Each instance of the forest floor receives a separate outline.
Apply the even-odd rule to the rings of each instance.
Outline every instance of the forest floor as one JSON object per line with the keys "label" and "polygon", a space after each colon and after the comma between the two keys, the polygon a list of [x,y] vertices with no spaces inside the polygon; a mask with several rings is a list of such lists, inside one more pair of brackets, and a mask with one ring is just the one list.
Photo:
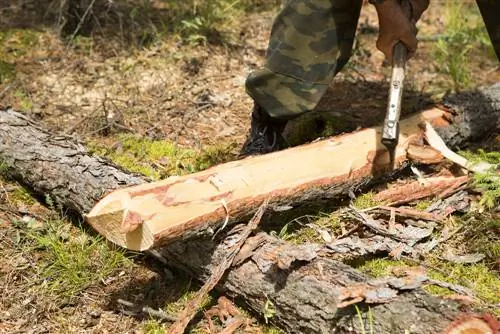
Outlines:
{"label": "forest floor", "polygon": [[[46,5],[17,0],[3,6],[0,21],[0,107],[10,106],[32,118],[54,133],[74,137],[85,142],[92,151],[108,158],[130,170],[143,173],[155,179],[197,171],[235,158],[248,132],[252,102],[244,90],[246,75],[263,64],[270,28],[279,6],[256,0],[236,2],[217,0],[210,10],[202,6],[184,9],[182,20],[171,16],[176,2],[151,1],[146,4],[140,1],[109,2],[90,11],[92,30],[88,36],[70,34],[63,40],[57,28],[58,8],[53,0]],[[4,177],[0,181],[0,333],[162,333],[169,323],[140,311],[137,307],[147,306],[176,314],[199,287],[197,282],[143,255],[124,252],[104,242],[85,226],[67,222],[63,211],[46,198],[44,205],[20,185]],[[449,0],[432,6],[419,23],[420,48],[408,65],[404,105],[405,112],[416,111],[452,92],[470,89],[500,81],[500,69],[477,9],[472,1]],[[337,76],[316,111],[293,122],[287,130],[288,141],[295,145],[344,131],[346,126],[337,116],[338,110],[349,111],[359,127],[381,122],[385,112],[390,67],[375,47],[377,32],[376,12],[367,4],[362,11],[352,58],[346,67]],[[499,237],[500,221],[497,210],[480,204],[480,196],[467,213],[450,217],[442,229],[460,230],[423,261],[441,279],[467,285],[477,293],[477,306],[488,312],[498,312],[500,289],[499,262],[500,254]],[[276,235],[293,242],[322,241],[310,224],[322,224],[329,216],[319,214],[304,221],[294,220],[287,230],[277,230]],[[500,134],[493,133],[469,148],[471,154],[500,163]],[[385,258],[366,262],[361,269],[370,274],[382,276],[395,266],[416,265]],[[443,260],[442,254],[450,251],[460,254],[479,252],[486,256],[480,262],[466,265]],[[244,332],[279,333],[276,329],[248,314],[253,323]],[[194,333],[208,333],[208,321],[201,311],[190,330]],[[372,204],[370,194],[364,194],[356,201],[360,208]],[[205,304],[205,311],[215,304],[218,296],[214,293]],[[446,289],[428,288],[433,294],[450,295]],[[429,206],[429,200],[413,204],[420,209]],[[136,307],[126,307],[120,300],[133,303]]]}

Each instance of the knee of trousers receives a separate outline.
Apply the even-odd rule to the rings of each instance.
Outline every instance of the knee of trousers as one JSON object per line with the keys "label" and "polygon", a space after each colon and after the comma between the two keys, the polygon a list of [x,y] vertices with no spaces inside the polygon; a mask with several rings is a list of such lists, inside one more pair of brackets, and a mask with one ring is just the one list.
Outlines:
{"label": "knee of trousers", "polygon": [[263,68],[253,72],[248,76],[245,84],[247,93],[252,97],[254,101],[266,111],[271,117],[286,120],[292,119],[304,113],[314,110],[317,105],[328,88],[328,84],[307,82],[300,79],[272,71],[267,68]]}

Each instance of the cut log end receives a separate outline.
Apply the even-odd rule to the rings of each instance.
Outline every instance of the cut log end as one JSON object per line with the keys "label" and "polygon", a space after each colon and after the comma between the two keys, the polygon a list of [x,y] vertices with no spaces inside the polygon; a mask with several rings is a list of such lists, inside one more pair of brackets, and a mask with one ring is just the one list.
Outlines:
{"label": "cut log end", "polygon": [[149,226],[144,221],[141,216],[129,209],[129,204],[131,199],[128,193],[121,190],[117,190],[107,196],[96,205],[85,217],[86,221],[98,232],[108,240],[122,247],[135,251],[143,251],[151,248],[154,243],[153,235]]}

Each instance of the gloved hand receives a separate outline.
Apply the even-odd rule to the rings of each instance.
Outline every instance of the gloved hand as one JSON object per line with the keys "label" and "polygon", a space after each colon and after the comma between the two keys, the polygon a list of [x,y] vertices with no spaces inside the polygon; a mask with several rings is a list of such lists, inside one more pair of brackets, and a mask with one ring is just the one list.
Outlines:
{"label": "gloved hand", "polygon": [[416,37],[417,30],[415,25],[429,5],[429,0],[404,0],[401,5],[398,0],[386,0],[376,6],[379,22],[379,36],[376,44],[378,49],[383,52],[388,59],[392,60],[393,47],[400,41],[408,48],[408,58],[411,58],[417,49],[418,45]]}

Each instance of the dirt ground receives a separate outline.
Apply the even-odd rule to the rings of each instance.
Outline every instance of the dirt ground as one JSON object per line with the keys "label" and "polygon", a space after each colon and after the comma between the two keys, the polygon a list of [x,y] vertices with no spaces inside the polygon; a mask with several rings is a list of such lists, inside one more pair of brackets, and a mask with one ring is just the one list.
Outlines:
{"label": "dirt ground", "polygon": [[[200,150],[219,145],[229,145],[235,152],[247,136],[252,100],[245,94],[244,81],[249,73],[263,64],[269,32],[276,9],[253,10],[230,24],[230,38],[222,43],[193,43],[176,33],[155,33],[151,42],[140,45],[107,35],[107,31],[120,28],[109,24],[88,37],[77,35],[71,44],[64,41],[47,21],[56,20],[54,1],[41,9],[31,1],[0,1],[2,13],[0,21],[0,105],[21,111],[55,133],[74,136],[98,147],[116,150],[124,136],[134,135],[151,140],[173,143],[182,148]],[[161,333],[169,321],[157,321],[136,308],[142,305],[176,311],[198,287],[197,283],[139,254],[123,254],[107,245],[94,248],[100,256],[116,256],[115,270],[88,279],[89,284],[67,296],[51,284],[57,276],[43,277],[51,262],[44,261],[44,256],[58,254],[38,247],[50,224],[62,239],[61,247],[69,247],[62,234],[87,238],[90,244],[97,236],[77,224],[56,217],[60,209],[43,206],[17,184],[5,179],[0,179],[0,333]],[[468,89],[500,81],[500,67],[491,50],[483,41],[484,31],[476,8],[464,2],[471,14],[465,28],[451,27],[449,20],[457,19],[443,14],[444,5],[432,5],[419,24],[420,47],[408,66],[404,107],[405,112],[415,111],[457,89]],[[384,116],[390,69],[382,54],[376,50],[377,22],[375,10],[367,4],[361,14],[355,47],[351,61],[336,78],[313,116],[333,123],[339,110],[350,112],[357,127],[378,122]],[[294,137],[292,124],[290,139],[296,144],[324,135],[332,129],[308,130]],[[262,324],[262,319],[253,319],[255,323],[247,327],[247,332],[277,333],[277,330]],[[201,314],[191,332],[208,333],[206,320]],[[499,150],[500,144],[497,133],[486,138],[490,150]],[[462,55],[451,47],[442,46],[444,40],[458,47],[465,43],[471,47]],[[151,6],[157,6],[160,19],[164,3],[153,1]],[[118,303],[120,299],[133,303],[134,307]],[[213,304],[218,296],[214,294],[206,305]],[[453,67],[452,61],[462,62],[458,69]],[[25,228],[27,222],[41,227]],[[496,272],[494,285],[498,288],[498,276]],[[464,38],[460,33],[477,36]],[[446,52],[458,55],[442,57]],[[63,291],[69,286],[62,282]],[[45,263],[41,270],[38,263]]]}

